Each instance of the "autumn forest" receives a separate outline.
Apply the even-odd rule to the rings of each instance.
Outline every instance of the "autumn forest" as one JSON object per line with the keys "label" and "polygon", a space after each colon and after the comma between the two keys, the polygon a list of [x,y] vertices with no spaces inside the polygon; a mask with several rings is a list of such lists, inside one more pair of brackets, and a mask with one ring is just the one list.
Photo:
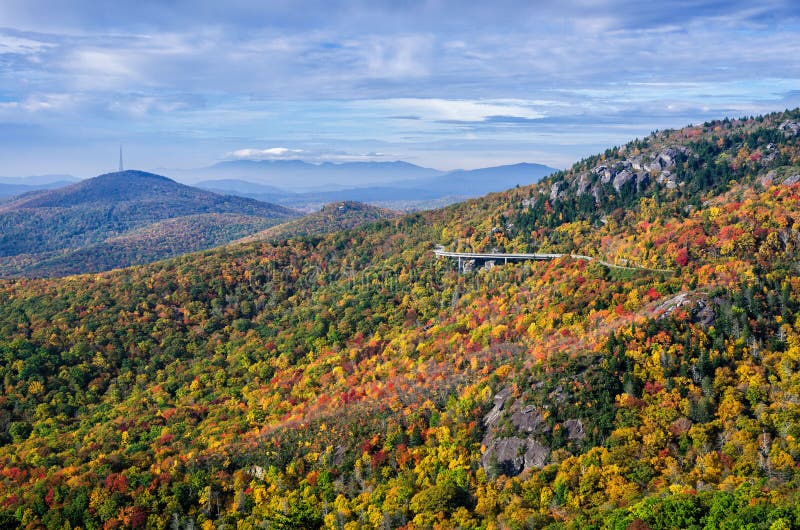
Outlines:
{"label": "autumn forest", "polygon": [[[720,120],[652,134],[586,159],[539,182],[439,209],[398,216],[363,211],[364,225],[347,224],[328,234],[326,217],[282,232],[273,228],[269,239],[241,242],[121,270],[48,279],[0,279],[0,528],[97,529],[127,528],[534,529],[798,528],[800,519],[800,110],[757,117]],[[432,253],[436,244],[453,251],[546,252],[593,256],[595,262],[571,258],[509,263],[473,263],[466,271]]]}

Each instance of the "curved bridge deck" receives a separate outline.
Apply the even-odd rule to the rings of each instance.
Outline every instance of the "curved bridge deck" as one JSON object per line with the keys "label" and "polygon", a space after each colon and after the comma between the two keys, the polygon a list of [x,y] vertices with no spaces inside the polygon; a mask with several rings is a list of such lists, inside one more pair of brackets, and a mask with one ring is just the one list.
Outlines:
{"label": "curved bridge deck", "polygon": [[486,253],[464,252],[451,252],[440,249],[435,249],[434,254],[438,257],[456,258],[459,263],[459,271],[462,271],[462,261],[471,259],[484,261],[502,261],[506,263],[510,261],[521,261],[532,260],[539,261],[552,260],[564,257],[568,257],[585,261],[594,261],[606,267],[615,269],[671,273],[675,271],[668,269],[656,269],[643,267],[623,266],[614,264],[589,256],[576,254],[556,253]]}

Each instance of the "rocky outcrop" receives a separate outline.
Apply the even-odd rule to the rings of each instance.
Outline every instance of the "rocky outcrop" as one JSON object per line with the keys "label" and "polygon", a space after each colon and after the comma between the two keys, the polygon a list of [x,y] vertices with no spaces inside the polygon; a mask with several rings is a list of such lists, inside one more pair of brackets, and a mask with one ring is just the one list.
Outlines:
{"label": "rocky outcrop", "polygon": [[549,456],[549,449],[535,440],[517,437],[510,437],[493,440],[482,457],[480,462],[487,471],[500,473],[510,476],[514,476],[529,468],[541,468],[546,464]]}
{"label": "rocky outcrop", "polygon": [[795,174],[790,176],[783,180],[782,184],[785,185],[792,185],[797,183],[800,182],[800,174]]}
{"label": "rocky outcrop", "polygon": [[783,173],[788,176],[781,178],[778,171],[774,169],[761,176],[757,179],[760,184],[765,187],[777,183],[788,186],[800,182],[800,174],[796,173],[790,173],[792,174]]}
{"label": "rocky outcrop", "polygon": [[588,192],[590,188],[591,184],[590,178],[588,173],[584,172],[585,173],[581,173],[578,179],[577,188],[576,192],[578,196],[582,195]]}
{"label": "rocky outcrop", "polygon": [[707,301],[703,299],[698,300],[696,305],[692,312],[692,320],[705,329],[706,329],[715,324],[716,320],[716,314],[713,309]]}
{"label": "rocky outcrop", "polygon": [[484,426],[488,429],[493,429],[497,426],[502,415],[503,408],[507,399],[511,394],[511,389],[507,387],[504,388],[495,395],[493,399],[494,407],[484,416],[483,420]]}
{"label": "rocky outcrop", "polygon": [[797,136],[800,132],[800,121],[796,120],[786,120],[779,125],[779,130],[783,131],[785,136],[789,137],[793,136]]}
{"label": "rocky outcrop", "polygon": [[664,169],[675,166],[678,156],[682,154],[688,154],[688,148],[681,146],[672,146],[664,149],[659,152],[653,157],[653,161],[649,169],[663,170]]}
{"label": "rocky outcrop", "polygon": [[[650,184],[652,178],[669,189],[674,189],[680,186],[671,169],[675,167],[679,157],[683,155],[690,155],[691,151],[683,146],[670,146],[649,155],[641,154],[612,163],[608,162],[601,162],[589,171],[581,173],[573,182],[575,193],[580,196],[590,192],[598,201],[600,196],[599,185],[611,184],[616,192],[620,192],[627,183],[634,182],[637,188],[642,188]],[[549,194],[552,201],[565,191],[563,185],[553,184]]]}
{"label": "rocky outcrop", "polygon": [[660,319],[667,318],[676,310],[683,307],[690,315],[693,322],[706,329],[716,323],[717,314],[711,304],[718,304],[720,301],[717,297],[710,301],[696,293],[691,293],[683,292],[663,302],[656,308],[656,312],[660,312]]}
{"label": "rocky outcrop", "polygon": [[569,419],[564,422],[564,427],[567,433],[567,438],[571,440],[582,440],[585,436],[584,427],[583,422],[579,419]]}
{"label": "rocky outcrop", "polygon": [[634,173],[628,169],[624,169],[616,174],[612,182],[612,185],[616,191],[620,191],[621,187],[636,177]]}
{"label": "rocky outcrop", "polygon": [[510,419],[511,423],[520,431],[531,433],[540,428],[544,425],[544,413],[532,405],[527,405],[520,408],[511,414]]}
{"label": "rocky outcrop", "polygon": [[[483,467],[490,473],[502,473],[508,476],[514,476],[531,467],[543,467],[547,462],[550,451],[546,446],[532,437],[531,435],[549,433],[549,428],[546,424],[543,411],[532,405],[515,401],[509,405],[512,390],[506,387],[495,395],[493,408],[484,416],[483,421],[486,431],[483,441],[486,450],[481,460]],[[502,418],[506,418],[518,435],[499,434]]]}
{"label": "rocky outcrop", "polygon": [[763,186],[770,186],[777,177],[777,171],[773,169],[766,174],[761,176],[757,179],[759,183]]}
{"label": "rocky outcrop", "polygon": [[558,182],[552,184],[550,194],[550,200],[554,200],[557,199],[560,190],[561,184]]}

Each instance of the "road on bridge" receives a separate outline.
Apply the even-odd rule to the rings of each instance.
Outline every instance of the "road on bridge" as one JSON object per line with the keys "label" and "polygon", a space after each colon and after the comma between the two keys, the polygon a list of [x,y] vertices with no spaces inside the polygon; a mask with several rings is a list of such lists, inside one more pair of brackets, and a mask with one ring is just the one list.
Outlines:
{"label": "road on bridge", "polygon": [[673,270],[665,269],[657,269],[642,267],[623,266],[614,264],[589,256],[576,254],[556,253],[499,253],[451,252],[438,248],[434,250],[434,254],[438,257],[456,258],[459,262],[459,272],[461,269],[461,262],[465,259],[498,260],[503,260],[505,264],[509,261],[537,260],[536,261],[552,260],[564,257],[568,257],[585,261],[594,261],[606,267],[624,270],[639,270],[655,272],[673,273]]}

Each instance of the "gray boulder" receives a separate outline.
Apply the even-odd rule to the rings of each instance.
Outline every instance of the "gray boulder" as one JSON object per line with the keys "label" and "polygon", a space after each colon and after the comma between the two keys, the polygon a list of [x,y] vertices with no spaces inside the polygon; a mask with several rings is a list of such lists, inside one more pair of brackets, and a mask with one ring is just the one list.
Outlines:
{"label": "gray boulder", "polygon": [[564,427],[567,433],[567,438],[571,440],[582,440],[585,436],[584,427],[582,421],[579,419],[569,419],[564,422]]}
{"label": "gray boulder", "polygon": [[773,169],[766,174],[758,178],[759,183],[763,186],[767,186],[771,185],[777,176],[777,171]]}
{"label": "gray boulder", "polygon": [[483,421],[484,426],[488,429],[492,429],[496,427],[501,417],[504,405],[506,401],[511,394],[511,389],[507,387],[501,390],[494,396],[493,401],[494,404],[493,409],[484,416]]}
{"label": "gray boulder", "polygon": [[542,412],[532,405],[526,405],[513,413],[510,418],[511,423],[520,431],[532,432],[542,425],[544,422],[544,416]]}
{"label": "gray boulder", "polygon": [[613,180],[612,184],[615,190],[619,193],[620,188],[635,177],[634,173],[628,169],[624,169],[616,174]]}
{"label": "gray boulder", "polygon": [[792,185],[797,183],[800,182],[800,174],[795,174],[786,178],[782,183],[784,185]]}
{"label": "gray boulder", "polygon": [[490,472],[499,472],[508,476],[516,476],[526,469],[543,467],[547,462],[550,450],[535,440],[515,437],[494,440],[481,458],[481,462],[484,469]]}
{"label": "gray boulder", "polygon": [[585,173],[581,173],[578,179],[576,193],[579,197],[589,191],[591,183],[588,173],[584,172]]}
{"label": "gray boulder", "polygon": [[550,194],[549,196],[551,201],[555,200],[559,197],[558,196],[560,189],[560,183],[556,182],[557,183],[552,184]]}
{"label": "gray boulder", "polygon": [[794,136],[800,134],[800,121],[796,120],[786,120],[778,126],[779,130],[783,131],[785,136],[789,137]]}
{"label": "gray boulder", "polygon": [[645,164],[642,156],[640,155],[639,155],[630,160],[631,166],[634,170],[639,171],[645,169]]}

